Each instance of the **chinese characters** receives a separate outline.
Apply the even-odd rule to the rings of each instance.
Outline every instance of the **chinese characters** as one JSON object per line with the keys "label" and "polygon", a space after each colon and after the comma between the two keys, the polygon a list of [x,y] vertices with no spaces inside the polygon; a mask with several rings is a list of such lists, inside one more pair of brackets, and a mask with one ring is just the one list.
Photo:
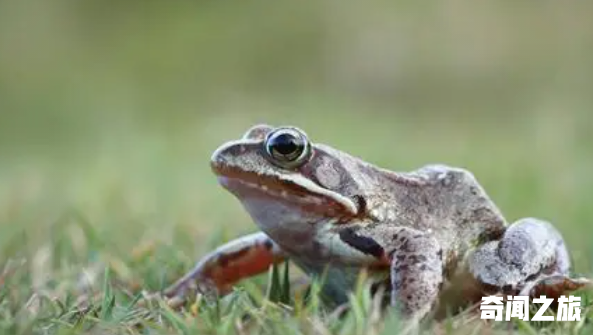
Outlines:
{"label": "chinese characters", "polygon": [[526,321],[580,321],[581,312],[580,303],[581,298],[573,296],[567,297],[563,295],[557,299],[558,307],[556,318],[551,315],[544,315],[555,299],[551,298],[546,298],[546,296],[542,296],[533,299],[532,303],[542,305],[530,320],[529,315],[529,296],[507,296],[506,305],[506,309],[503,300],[504,296],[491,296],[483,297],[480,308],[481,312],[481,319],[489,319],[497,321],[503,321],[503,315],[505,321],[510,321],[514,318]]}

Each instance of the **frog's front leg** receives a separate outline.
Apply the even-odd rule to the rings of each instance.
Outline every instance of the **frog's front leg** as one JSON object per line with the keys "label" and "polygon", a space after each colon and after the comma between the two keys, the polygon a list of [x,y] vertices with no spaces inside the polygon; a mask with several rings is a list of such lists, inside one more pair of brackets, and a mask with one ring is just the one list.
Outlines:
{"label": "frog's front leg", "polygon": [[265,234],[260,232],[248,235],[229,242],[221,246],[201,259],[193,269],[171,286],[164,291],[164,296],[169,299],[169,304],[176,307],[183,302],[187,295],[198,290],[214,290],[220,294],[227,293],[233,285],[242,279],[265,272],[274,264],[284,260],[284,252]]}
{"label": "frog's front leg", "polygon": [[[569,256],[564,242],[559,232],[548,222],[532,218],[527,218],[518,221],[507,228],[502,239],[484,244],[471,255],[468,263],[470,271],[478,281],[491,290],[500,292],[538,295],[542,293],[556,291],[560,293],[583,286],[580,282],[570,279],[568,275],[570,264]],[[544,292],[533,292],[532,289],[537,287]],[[547,278],[554,279],[554,281],[543,281]],[[545,286],[537,284],[546,282]],[[556,280],[561,277],[565,280]]]}
{"label": "frog's front leg", "polygon": [[429,234],[413,228],[394,226],[390,224],[382,224],[369,227],[362,227],[357,229],[347,228],[341,230],[339,234],[341,241],[362,254],[374,257],[378,264],[390,268],[390,283],[391,303],[403,317],[415,324],[426,316],[437,303],[444,278],[444,265],[442,248],[436,239]]}
{"label": "frog's front leg", "polygon": [[443,270],[442,249],[435,238],[416,230],[404,228],[391,235],[395,248],[391,253],[391,303],[398,308],[402,315],[414,321],[418,321],[427,315],[437,302],[439,293],[444,279]]}

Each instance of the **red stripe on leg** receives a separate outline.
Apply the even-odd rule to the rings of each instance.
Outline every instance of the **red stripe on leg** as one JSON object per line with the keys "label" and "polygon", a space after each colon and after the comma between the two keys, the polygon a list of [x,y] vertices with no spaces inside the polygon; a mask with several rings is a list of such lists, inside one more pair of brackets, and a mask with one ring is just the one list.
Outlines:
{"label": "red stripe on leg", "polygon": [[276,257],[267,245],[263,244],[259,244],[246,249],[243,249],[233,253],[226,254],[222,254],[214,260],[208,267],[205,272],[206,276],[217,286],[219,292],[224,293],[230,290],[232,285],[243,278],[259,274],[266,271],[270,266],[283,260],[281,257]]}

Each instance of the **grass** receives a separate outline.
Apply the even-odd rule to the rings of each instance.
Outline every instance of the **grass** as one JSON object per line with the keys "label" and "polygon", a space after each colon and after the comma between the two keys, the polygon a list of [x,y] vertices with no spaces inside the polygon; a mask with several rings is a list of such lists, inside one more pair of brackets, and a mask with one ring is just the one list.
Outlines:
{"label": "grass", "polygon": [[[257,229],[235,199],[219,187],[208,166],[209,155],[220,143],[237,137],[253,123],[294,124],[306,130],[313,141],[326,143],[386,168],[409,171],[428,163],[439,162],[471,169],[510,222],[529,215],[553,221],[565,238],[574,261],[574,272],[591,277],[593,270],[593,221],[592,90],[593,24],[590,3],[524,4],[447,2],[430,4],[260,3],[225,5],[198,2],[165,6],[153,1],[140,8],[127,3],[56,2],[31,5],[25,2],[0,2],[0,274],[0,332],[9,334],[156,333],[187,333],[392,334],[401,325],[396,316],[380,313],[362,283],[352,296],[350,309],[343,315],[322,304],[312,293],[307,300],[294,285],[290,291],[270,273],[242,283],[233,293],[214,302],[204,299],[179,314],[156,302],[147,308],[135,304],[144,291],[159,291],[192,267],[199,257],[220,243]],[[586,306],[582,323],[482,323],[470,310],[441,322],[425,324],[426,333],[461,334],[591,334],[592,308]],[[291,279],[303,276],[293,266]],[[583,291],[587,306],[593,295]]]}
{"label": "grass", "polygon": [[[123,281],[117,270],[119,266],[107,265],[98,269],[94,286],[88,275],[78,279],[74,286],[59,293],[57,288],[40,290],[28,288],[19,283],[28,281],[30,274],[23,270],[24,263],[11,263],[6,265],[2,276],[3,286],[0,297],[1,330],[8,334],[77,334],[81,333],[138,334],[250,334],[254,333],[311,334],[394,334],[405,326],[392,309],[381,309],[379,300],[369,294],[369,289],[362,278],[357,289],[352,293],[347,310],[340,307],[335,310],[325,308],[317,293],[317,286],[315,282],[307,292],[300,291],[294,296],[288,277],[289,266],[271,268],[267,282],[268,288],[265,293],[259,285],[248,282],[227,296],[214,299],[198,296],[196,301],[189,301],[181,311],[173,311],[161,299],[153,300],[141,307],[138,303],[143,297],[141,293],[132,294],[133,283]],[[583,296],[582,321],[568,323],[524,322],[516,319],[512,322],[486,323],[480,320],[477,312],[468,310],[438,323],[427,321],[421,326],[425,333],[454,334],[507,334],[512,328],[521,334],[588,334],[593,326],[589,323],[593,312],[589,294]],[[152,271],[157,272],[158,263]]]}
{"label": "grass", "polygon": [[[194,124],[191,129],[169,139],[140,131],[127,134],[127,142],[114,139],[84,163],[77,157],[57,162],[46,159],[24,170],[6,168],[4,174],[0,254],[2,269],[0,300],[0,330],[12,334],[39,333],[47,334],[110,333],[199,333],[216,334],[279,333],[302,334],[390,334],[402,324],[392,312],[379,310],[363,284],[352,294],[350,308],[343,315],[326,306],[313,293],[308,300],[298,288],[287,291],[282,270],[244,282],[231,294],[215,301],[204,299],[186,306],[183,312],[172,311],[158,301],[147,307],[136,305],[143,291],[157,291],[171,283],[189,269],[200,256],[220,243],[256,229],[233,197],[221,190],[207,169],[208,148],[216,147],[216,140],[232,138],[235,128],[219,134],[209,133],[206,125]],[[499,139],[495,130],[477,121],[469,127],[484,127],[477,136],[474,128],[460,133],[461,126],[447,128],[417,120],[431,134],[444,133],[444,141],[436,142],[417,133],[404,123],[381,127],[381,119],[390,117],[376,113],[373,134],[356,139],[368,161],[385,161],[384,151],[371,143],[407,141],[415,145],[396,144],[388,166],[401,165],[403,170],[435,160],[452,161],[471,167],[510,220],[529,215],[546,217],[557,224],[569,243],[577,273],[590,274],[590,236],[578,232],[588,229],[591,216],[586,195],[590,191],[588,182],[555,181],[557,160],[563,160],[562,168],[579,174],[582,160],[588,161],[587,156],[573,149],[578,143],[566,141],[567,145],[541,152],[528,150],[530,133],[538,130],[525,126],[510,139]],[[591,294],[584,292],[583,322],[577,323],[527,323],[521,322],[488,324],[478,320],[478,314],[469,310],[438,323],[428,322],[424,326],[427,333],[460,334],[496,333],[507,334],[511,328],[521,334],[588,334],[591,330]],[[348,120],[357,120],[357,112],[326,105],[327,111],[339,110],[346,133],[367,132]],[[312,139],[335,136],[312,123],[309,132]],[[492,168],[488,159],[495,150],[505,153],[501,167]],[[290,109],[285,115],[269,114],[264,117],[276,124],[293,114]],[[345,147],[357,141],[335,135],[336,146]],[[314,117],[315,109],[308,109],[296,123],[305,123]],[[451,143],[466,144],[469,138],[475,139],[471,145],[456,146]],[[248,125],[261,117],[254,113]],[[565,131],[557,125],[557,134]],[[290,278],[300,278],[298,271]]]}

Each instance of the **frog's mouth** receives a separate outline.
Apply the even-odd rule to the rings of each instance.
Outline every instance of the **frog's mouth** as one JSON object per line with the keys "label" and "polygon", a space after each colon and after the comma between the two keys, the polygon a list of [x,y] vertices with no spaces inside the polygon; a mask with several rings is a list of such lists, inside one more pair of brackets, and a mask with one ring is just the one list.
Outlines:
{"label": "frog's mouth", "polygon": [[217,167],[213,169],[218,176],[218,180],[221,185],[227,189],[241,200],[252,198],[264,199],[268,199],[272,202],[280,202],[289,206],[297,206],[305,212],[318,214],[331,217],[338,217],[342,218],[358,216],[358,208],[352,200],[344,196],[321,187],[309,180],[298,175],[274,176],[270,175],[262,176],[243,171],[239,171],[232,169],[225,169]]}

